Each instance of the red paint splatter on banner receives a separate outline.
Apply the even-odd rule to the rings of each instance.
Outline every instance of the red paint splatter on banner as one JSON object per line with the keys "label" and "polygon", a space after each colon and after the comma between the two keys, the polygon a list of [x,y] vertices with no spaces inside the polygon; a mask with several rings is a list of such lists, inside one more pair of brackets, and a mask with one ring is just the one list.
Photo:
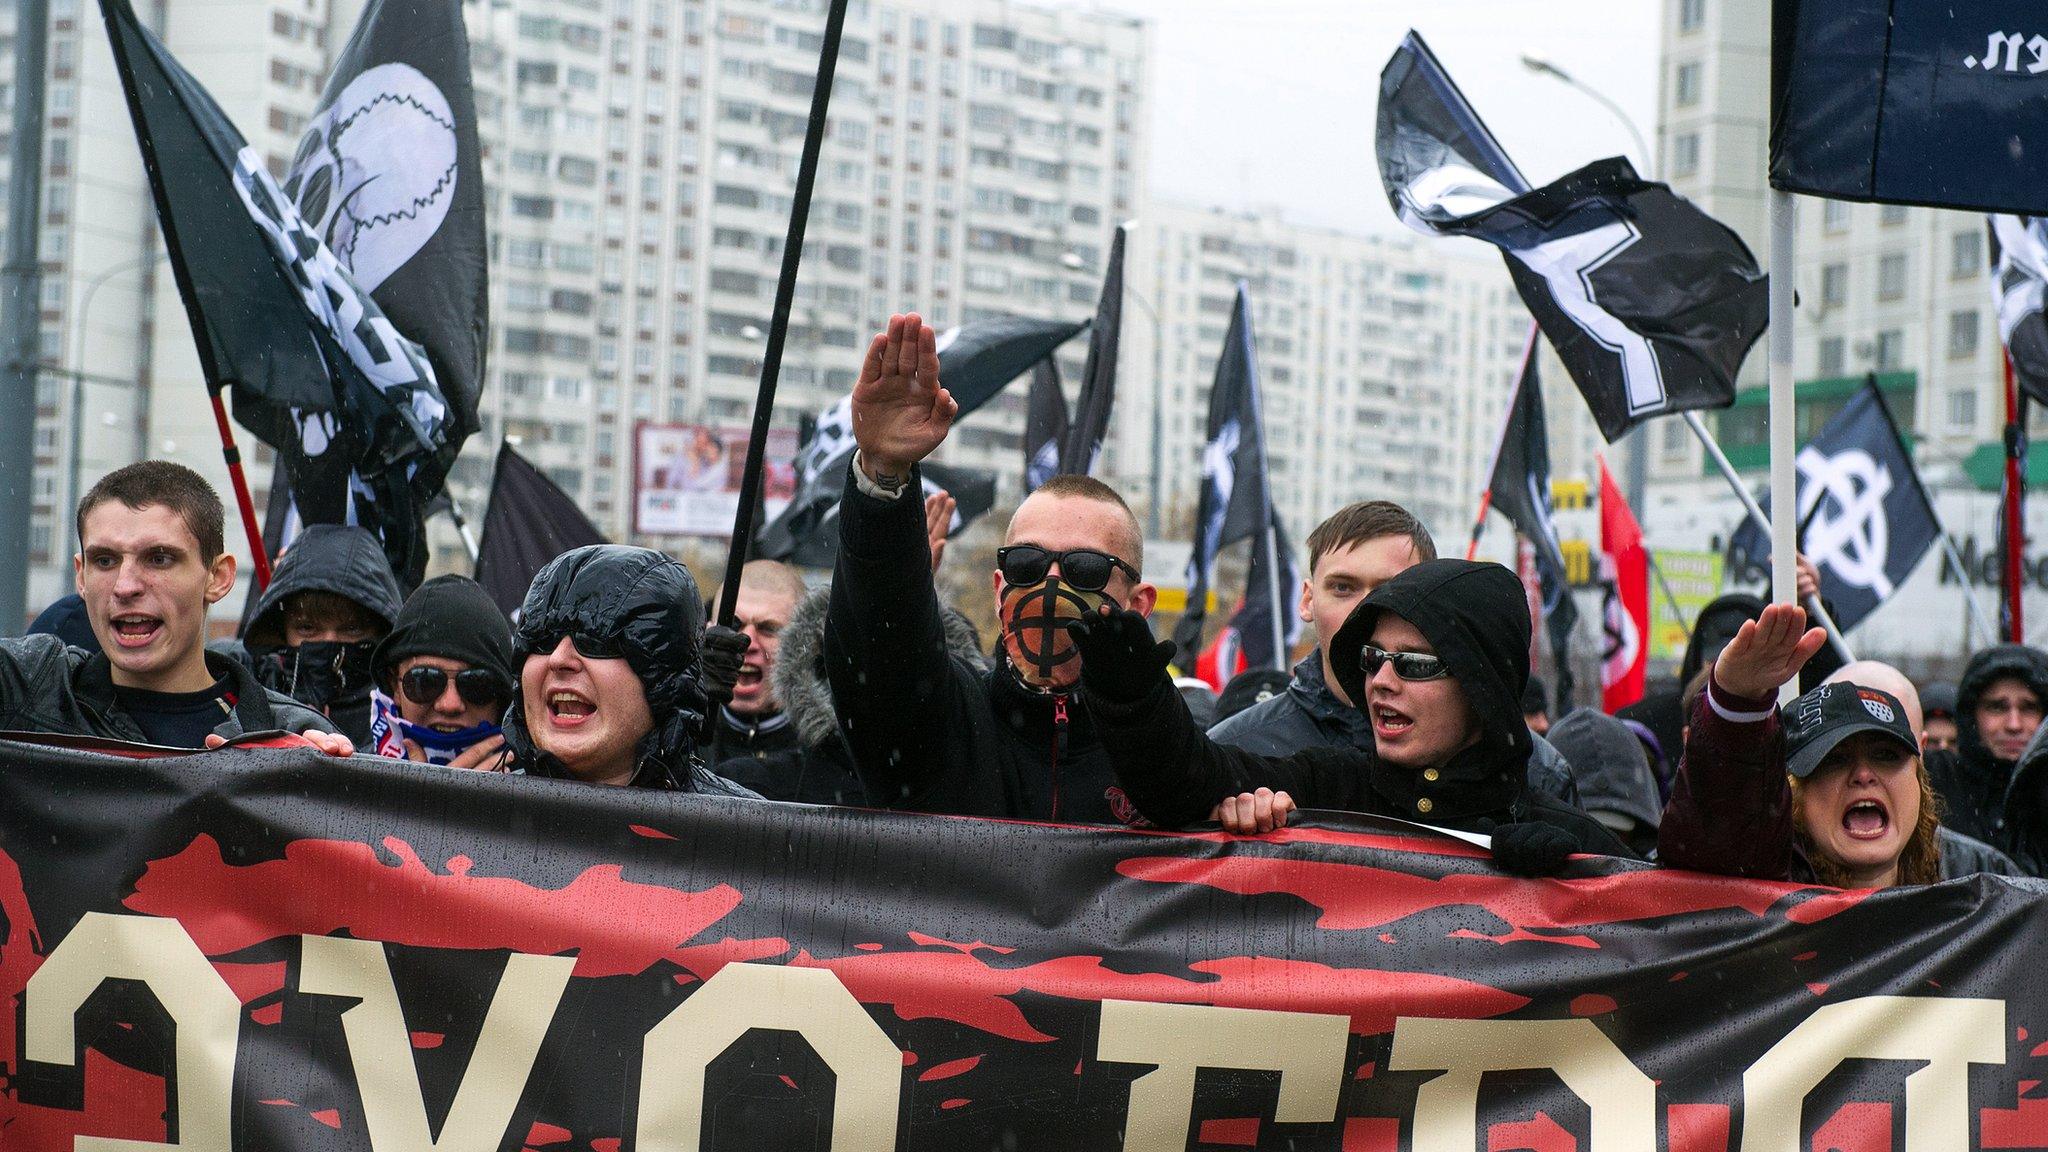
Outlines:
{"label": "red paint splatter on banner", "polygon": [[1889,1102],[1850,1102],[1845,1104],[1815,1130],[1811,1146],[1814,1152],[1892,1152],[1893,1108]]}
{"label": "red paint splatter on banner", "polygon": [[1349,1117],[1345,1119],[1341,1147],[1343,1152],[1399,1152],[1400,1119],[1387,1117]]}
{"label": "red paint splatter on banner", "polygon": [[1818,996],[1824,995],[1830,987],[1829,983],[1819,982],[1810,982],[1805,985],[1811,994]]}
{"label": "red paint splatter on banner", "polygon": [[1355,1071],[1353,1080],[1363,1080],[1372,1078],[1376,1071],[1376,1061],[1366,1061]]}
{"label": "red paint splatter on banner", "polygon": [[1352,847],[1404,853],[1482,859],[1492,858],[1489,850],[1452,837],[1366,833],[1301,827],[1289,827],[1254,837],[1245,837],[1219,831],[1203,832],[1163,832],[1131,829],[1141,834],[1172,836],[1177,839],[1207,841],[1217,843],[1261,842],[1279,844],[1301,843]]}
{"label": "red paint splatter on banner", "polygon": [[284,1098],[258,1100],[259,1104],[269,1106],[296,1107],[294,1101]]}
{"label": "red paint splatter on banner", "polygon": [[2016,1041],[2024,1042],[2028,1037],[2028,1030],[2023,1026],[2016,1027]]}
{"label": "red paint splatter on banner", "polygon": [[386,865],[366,843],[304,839],[287,844],[284,858],[242,866],[226,863],[213,837],[204,834],[175,856],[150,863],[124,906],[136,912],[178,919],[207,956],[227,955],[276,937],[301,934],[324,936],[346,927],[355,937],[421,947],[512,950],[545,956],[577,952],[576,976],[637,975],[729,913],[741,902],[738,891],[723,883],[700,893],[626,881],[619,865],[592,866],[560,890],[543,889],[509,878],[434,873],[404,841],[387,837],[382,845],[399,863]]}
{"label": "red paint splatter on banner", "polygon": [[332,1129],[339,1130],[341,1126],[340,1115],[338,1109],[330,1109],[315,1111],[310,1113],[311,1118],[317,1122]]}
{"label": "red paint splatter on banner", "polygon": [[[2040,1148],[2043,1133],[2048,1131],[2048,1099],[2023,1099],[2016,1100],[2016,1107],[2011,1109],[1985,1108],[1980,1110],[1980,1146],[1985,1149],[2005,1149]],[[2022,1084],[2021,1093],[2029,1090]]]}
{"label": "red paint splatter on banner", "polygon": [[918,1061],[918,1057],[916,1053],[905,1049],[902,1053],[902,1066],[907,1068],[915,1065]]}
{"label": "red paint splatter on banner", "polygon": [[1527,941],[1550,943],[1589,949],[1598,949],[1598,943],[1585,935],[1553,936],[1542,935],[1517,928],[1505,933],[1495,935],[1482,933],[1469,929],[1458,929],[1448,934],[1448,938],[1482,940],[1502,944]]}
{"label": "red paint splatter on banner", "polygon": [[2034,1046],[2029,1053],[2030,1056],[2036,1057],[2048,1055],[2048,1041]]}
{"label": "red paint splatter on banner", "polygon": [[953,949],[966,954],[972,954],[978,950],[986,950],[999,954],[1007,955],[1015,952],[1014,948],[988,944],[979,940],[969,943],[959,943],[912,930],[906,934],[912,942],[925,947],[941,947]]}
{"label": "red paint splatter on banner", "polygon": [[253,1023],[265,1026],[273,1026],[281,1022],[283,1011],[283,1004],[279,1002],[252,1009],[249,1014]]}
{"label": "red paint splatter on banner", "polygon": [[1671,1104],[1667,1110],[1668,1152],[1728,1152],[1732,1128],[1732,1110],[1724,1104]]}
{"label": "red paint splatter on banner", "polygon": [[1685,979],[1689,976],[1689,972],[1685,971],[1680,971],[1675,973],[1669,978],[1667,982],[1673,983],[1681,981]]}
{"label": "red paint splatter on banner", "polygon": [[77,1111],[24,1104],[5,1096],[6,1109],[0,1111],[0,1149],[71,1149],[80,1135],[161,1143],[168,1137],[166,1080],[162,1077],[124,1066],[89,1046],[83,1057],[84,1107]]}
{"label": "red paint splatter on banner", "polygon": [[436,1049],[442,1046],[445,1041],[445,1035],[441,1033],[424,1031],[415,1031],[408,1034],[411,1046],[417,1049]]}
{"label": "red paint splatter on banner", "polygon": [[11,1070],[18,1067],[18,995],[41,964],[43,945],[27,900],[24,882],[17,864],[6,852],[0,850],[0,915],[4,915],[7,925],[6,937],[0,940],[0,1064]]}
{"label": "red paint splatter on banner", "polygon": [[959,1108],[971,1103],[971,1098],[952,1098],[942,1102],[940,1106],[942,1110],[950,1110]]}
{"label": "red paint splatter on banner", "polygon": [[[780,938],[738,940],[728,937],[717,943],[682,947],[672,950],[666,958],[699,980],[708,980],[727,964],[746,962],[781,956],[791,951],[789,942]],[[686,982],[680,974],[677,978],[679,983]]]}
{"label": "red paint splatter on banner", "polygon": [[797,1085],[793,1078],[786,1074],[782,1074],[777,1077],[783,1084],[792,1090],[799,1090]]}
{"label": "red paint splatter on banner", "polygon": [[1198,1128],[1197,1142],[1203,1144],[1213,1144],[1243,1147],[1255,1147],[1259,1141],[1260,1117],[1222,1118],[1202,1121]]}
{"label": "red paint splatter on banner", "polygon": [[591,1152],[620,1152],[622,1138],[614,1137],[598,1138],[590,1141]]}
{"label": "red paint splatter on banner", "polygon": [[935,1065],[924,1071],[918,1076],[919,1083],[945,1079],[964,1074],[978,1066],[984,1058],[981,1054]]}
{"label": "red paint splatter on banner", "polygon": [[629,826],[630,831],[639,836],[652,839],[673,841],[678,838],[673,835],[645,825],[634,824]]}
{"label": "red paint splatter on banner", "polygon": [[569,1140],[573,1134],[570,1130],[559,1126],[536,1121],[530,1127],[525,1143],[532,1146],[544,1146]]}
{"label": "red paint splatter on banner", "polygon": [[1803,963],[1815,959],[1818,955],[1818,951],[1807,951],[1791,957],[1795,963]]}
{"label": "red paint splatter on banner", "polygon": [[1570,1002],[1569,1009],[1574,1016],[1591,1016],[1609,1013],[1617,1010],[1618,1005],[1614,998],[1603,994],[1587,993],[1576,997]]}
{"label": "red paint splatter on banner", "polygon": [[[1808,886],[1759,882],[1732,882],[1728,878],[1678,871],[1638,871],[1580,879],[1534,881],[1477,873],[1455,873],[1439,879],[1356,864],[1237,856],[1209,859],[1138,857],[1119,862],[1119,874],[1150,882],[1198,884],[1242,895],[1282,894],[1295,896],[1323,911],[1318,926],[1334,930],[1378,928],[1428,909],[1462,905],[1479,906],[1511,925],[1525,930],[1576,928],[1738,907],[1760,917],[1790,894],[1812,889]],[[1821,902],[1866,893],[1837,893],[1807,901],[1787,912],[1788,918]]]}
{"label": "red paint splatter on banner", "polygon": [[1544,1111],[1537,1111],[1531,1120],[1491,1124],[1488,1129],[1487,1152],[1577,1152],[1578,1144],[1577,1139]]}
{"label": "red paint splatter on banner", "polygon": [[878,942],[865,942],[854,945],[855,949],[861,951],[881,951],[885,946]]}

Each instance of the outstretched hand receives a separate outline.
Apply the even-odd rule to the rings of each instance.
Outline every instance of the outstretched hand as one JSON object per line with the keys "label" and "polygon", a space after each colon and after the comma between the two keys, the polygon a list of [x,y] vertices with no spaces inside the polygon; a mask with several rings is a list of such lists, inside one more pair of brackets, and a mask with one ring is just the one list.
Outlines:
{"label": "outstretched hand", "polygon": [[1143,699],[1167,676],[1166,669],[1177,649],[1172,640],[1155,642],[1146,618],[1136,611],[1105,605],[1101,612],[1066,624],[1081,655],[1081,684],[1089,694],[1108,701],[1128,703]]}
{"label": "outstretched hand", "polygon": [[907,477],[911,467],[931,453],[945,438],[960,407],[940,383],[935,331],[915,313],[893,316],[886,331],[873,339],[851,399],[854,436],[870,479]]}
{"label": "outstretched hand", "polygon": [[925,513],[928,542],[933,572],[938,571],[941,565],[958,503],[948,492],[941,490],[933,493],[925,499]]}
{"label": "outstretched hand", "polygon": [[1780,686],[1792,680],[1826,641],[1826,632],[1820,628],[1806,628],[1806,611],[1796,604],[1773,604],[1766,607],[1760,619],[1743,623],[1735,636],[1715,660],[1713,681],[1731,694],[1748,699],[1762,699],[1772,696]]}

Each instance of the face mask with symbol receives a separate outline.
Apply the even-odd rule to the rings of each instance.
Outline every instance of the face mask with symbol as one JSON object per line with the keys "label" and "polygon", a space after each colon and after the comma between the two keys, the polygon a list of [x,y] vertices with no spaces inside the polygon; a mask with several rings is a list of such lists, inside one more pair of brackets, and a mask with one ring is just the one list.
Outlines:
{"label": "face mask with symbol", "polygon": [[1003,644],[1012,673],[1027,689],[1046,694],[1068,693],[1079,680],[1082,661],[1079,652],[1067,630],[1067,624],[1099,610],[1110,601],[1103,592],[1077,590],[1055,575],[1031,585],[1004,585],[999,608]]}

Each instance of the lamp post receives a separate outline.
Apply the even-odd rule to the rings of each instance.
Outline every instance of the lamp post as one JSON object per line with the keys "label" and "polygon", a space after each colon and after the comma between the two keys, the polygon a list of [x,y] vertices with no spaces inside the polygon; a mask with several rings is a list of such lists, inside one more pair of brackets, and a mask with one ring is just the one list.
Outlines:
{"label": "lamp post", "polygon": [[[1650,148],[1644,135],[1633,119],[1619,104],[1551,62],[1525,54],[1521,59],[1525,68],[1539,75],[1547,76],[1580,92],[1603,107],[1627,129],[1643,162],[1643,172],[1654,180],[1657,166],[1656,156]],[[1649,447],[1647,425],[1632,430],[1624,439],[1632,441],[1624,481],[1627,499],[1639,518],[1645,515]]]}
{"label": "lamp post", "polygon": [[[82,497],[82,432],[85,419],[85,386],[89,380],[84,364],[87,331],[91,305],[99,288],[116,276],[145,267],[169,257],[167,252],[151,252],[122,261],[92,277],[84,289],[75,319],[70,364],[71,388],[67,493],[69,505],[75,509]],[[76,554],[81,543],[78,539],[76,517],[72,516],[68,536],[71,553]]]}

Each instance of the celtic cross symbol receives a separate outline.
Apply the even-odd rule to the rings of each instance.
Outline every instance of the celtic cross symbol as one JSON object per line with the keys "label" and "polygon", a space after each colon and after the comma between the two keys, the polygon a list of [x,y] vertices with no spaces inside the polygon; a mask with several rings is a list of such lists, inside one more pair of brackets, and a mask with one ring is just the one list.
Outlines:
{"label": "celtic cross symbol", "polygon": [[1804,539],[1804,551],[1817,566],[1828,569],[1848,585],[1873,590],[1879,598],[1888,597],[1894,587],[1884,568],[1889,555],[1888,521],[1883,504],[1893,485],[1889,471],[1861,449],[1848,449],[1829,457],[1810,447],[1800,452],[1796,463],[1806,482],[1808,497],[1803,502],[1813,515]]}

